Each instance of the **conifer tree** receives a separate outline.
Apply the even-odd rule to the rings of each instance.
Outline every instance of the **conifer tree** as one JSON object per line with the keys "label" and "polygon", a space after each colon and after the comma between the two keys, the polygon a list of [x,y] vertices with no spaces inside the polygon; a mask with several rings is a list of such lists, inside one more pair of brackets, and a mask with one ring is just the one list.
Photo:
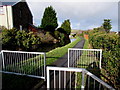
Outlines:
{"label": "conifer tree", "polygon": [[107,33],[109,33],[111,28],[112,28],[111,24],[111,20],[109,19],[104,19],[103,27]]}
{"label": "conifer tree", "polygon": [[54,31],[57,27],[58,25],[57,20],[56,13],[52,6],[50,6],[46,8],[45,9],[41,23],[41,27],[48,31]]}
{"label": "conifer tree", "polygon": [[67,35],[70,35],[71,31],[71,26],[69,25],[71,25],[69,20],[70,19],[66,20],[62,23],[61,27],[64,31],[64,33],[65,31]]}

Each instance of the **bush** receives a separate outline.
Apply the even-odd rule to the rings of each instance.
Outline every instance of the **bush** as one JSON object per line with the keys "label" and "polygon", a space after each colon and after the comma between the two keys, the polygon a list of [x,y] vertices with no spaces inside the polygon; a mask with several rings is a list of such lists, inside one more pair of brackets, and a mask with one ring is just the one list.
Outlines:
{"label": "bush", "polygon": [[3,49],[12,50],[25,50],[29,51],[36,50],[41,43],[40,39],[37,35],[36,37],[32,32],[27,32],[23,30],[21,31],[16,29],[12,29],[8,30],[6,29],[4,30],[3,31],[3,38],[2,36],[3,40],[2,38],[3,42]]}
{"label": "bush", "polygon": [[106,73],[103,74],[111,80],[114,87],[117,88],[119,87],[119,83],[117,82],[120,82],[119,73],[120,75],[120,53],[119,55],[120,51],[120,44],[119,42],[120,36],[119,36],[115,34],[113,34],[101,32],[93,33],[92,30],[89,34],[89,41],[93,48],[102,49],[103,51],[102,66],[104,70],[105,68]]}
{"label": "bush", "polygon": [[17,44],[19,48],[29,51],[28,50],[32,51],[30,50],[34,50],[38,48],[38,44],[39,46],[41,44],[40,39],[40,38],[34,35],[33,32],[30,32],[28,33],[23,30],[24,31],[18,31],[16,36],[15,39],[17,40]]}
{"label": "bush", "polygon": [[15,50],[16,46],[17,48],[17,43],[15,42],[17,42],[15,38],[16,34],[17,36],[17,32],[18,30],[14,28],[13,29],[7,30],[8,29],[3,29],[2,32],[2,48],[5,49],[12,50],[10,49]]}
{"label": "bush", "polygon": [[58,28],[54,33],[55,37],[56,38],[61,42],[59,43],[61,47],[62,46],[63,46],[71,42],[70,41],[69,35],[68,35],[62,31],[63,29],[62,28]]}

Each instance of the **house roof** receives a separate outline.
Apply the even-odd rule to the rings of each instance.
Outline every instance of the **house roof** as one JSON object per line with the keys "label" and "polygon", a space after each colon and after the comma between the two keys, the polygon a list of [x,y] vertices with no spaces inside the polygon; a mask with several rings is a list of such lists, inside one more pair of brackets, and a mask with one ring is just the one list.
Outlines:
{"label": "house roof", "polygon": [[10,5],[11,6],[15,4],[17,2],[2,2],[2,6],[6,5]]}
{"label": "house roof", "polygon": [[0,2],[0,6],[4,6],[6,5],[10,6],[8,5],[13,6],[19,2],[26,1],[24,0],[10,0],[12,1],[5,0],[1,0]]}

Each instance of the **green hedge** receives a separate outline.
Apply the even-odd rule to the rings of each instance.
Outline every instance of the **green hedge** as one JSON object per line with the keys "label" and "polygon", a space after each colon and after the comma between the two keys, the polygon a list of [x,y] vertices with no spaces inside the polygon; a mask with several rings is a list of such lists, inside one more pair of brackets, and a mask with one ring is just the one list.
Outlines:
{"label": "green hedge", "polygon": [[89,34],[89,41],[93,48],[102,49],[103,51],[102,66],[104,70],[104,73],[101,74],[103,74],[108,78],[110,79],[110,82],[112,82],[112,86],[114,86],[116,88],[120,88],[119,81],[120,83],[120,76],[119,78],[120,72],[120,44],[119,39],[120,41],[120,36],[117,36],[119,35],[113,33],[97,32],[92,32],[92,30]]}

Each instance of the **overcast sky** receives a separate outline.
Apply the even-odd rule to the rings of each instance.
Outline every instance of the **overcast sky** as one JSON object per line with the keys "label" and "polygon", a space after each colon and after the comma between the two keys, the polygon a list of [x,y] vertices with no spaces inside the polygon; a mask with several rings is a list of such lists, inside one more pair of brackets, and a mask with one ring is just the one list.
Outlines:
{"label": "overcast sky", "polygon": [[104,19],[111,19],[112,25],[112,31],[117,31],[118,29],[118,0],[103,0],[105,1],[97,0],[95,3],[95,0],[90,0],[88,3],[88,0],[65,0],[67,1],[59,0],[40,0],[25,0],[27,1],[33,15],[34,19],[34,24],[36,25],[40,25],[41,23],[41,19],[42,19],[45,8],[51,5],[55,10],[57,14],[58,21],[59,27],[65,19],[70,19],[72,29],[85,30],[86,30],[101,26],[103,22]]}

